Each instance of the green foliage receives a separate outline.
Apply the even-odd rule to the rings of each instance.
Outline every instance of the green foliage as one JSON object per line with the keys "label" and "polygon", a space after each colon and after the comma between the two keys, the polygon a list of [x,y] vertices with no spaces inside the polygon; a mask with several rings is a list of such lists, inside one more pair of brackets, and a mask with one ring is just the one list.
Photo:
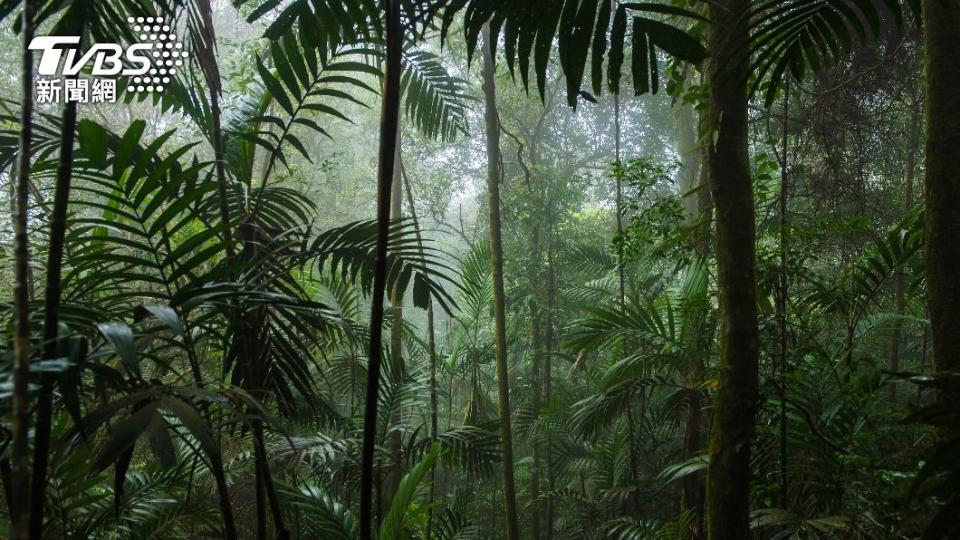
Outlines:
{"label": "green foliage", "polygon": [[448,3],[442,16],[441,35],[445,38],[457,14],[463,11],[464,31],[471,56],[475,51],[483,24],[491,21],[491,35],[504,40],[504,54],[511,73],[519,72],[524,87],[528,86],[532,56],[537,85],[541,98],[545,97],[547,73],[552,43],[557,39],[560,64],[566,79],[568,105],[575,107],[579,97],[594,102],[594,97],[582,89],[587,59],[591,56],[593,92],[598,95],[602,88],[604,55],[608,60],[607,81],[610,93],[619,94],[627,23],[632,20],[632,40],[634,92],[638,95],[651,91],[656,94],[659,75],[656,54],[658,49],[681,61],[699,63],[705,58],[705,50],[699,42],[682,30],[652,17],[658,15],[695,19],[700,18],[695,12],[669,5],[646,3],[621,3],[614,12],[606,0],[582,2],[568,1],[560,3],[548,0],[518,3],[506,0],[462,0]]}

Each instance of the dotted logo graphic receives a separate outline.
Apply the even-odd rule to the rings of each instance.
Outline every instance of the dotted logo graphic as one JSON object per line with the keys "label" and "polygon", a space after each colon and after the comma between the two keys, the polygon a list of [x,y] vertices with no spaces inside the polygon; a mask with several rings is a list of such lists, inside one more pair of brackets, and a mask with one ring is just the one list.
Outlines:
{"label": "dotted logo graphic", "polygon": [[147,44],[152,46],[151,54],[152,58],[150,68],[146,74],[134,77],[127,89],[130,92],[150,93],[163,91],[165,85],[170,82],[170,77],[176,73],[176,68],[182,66],[189,53],[183,49],[183,44],[179,42],[170,25],[164,23],[163,17],[129,17],[127,21],[133,25],[133,29],[138,35],[140,44]]}

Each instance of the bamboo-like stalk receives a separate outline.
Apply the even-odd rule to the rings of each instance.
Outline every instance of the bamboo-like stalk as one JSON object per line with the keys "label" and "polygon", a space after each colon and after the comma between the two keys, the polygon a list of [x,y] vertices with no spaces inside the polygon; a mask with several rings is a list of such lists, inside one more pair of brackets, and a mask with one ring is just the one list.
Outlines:
{"label": "bamboo-like stalk", "polygon": [[386,31],[387,41],[380,135],[379,160],[377,184],[377,238],[374,261],[374,277],[371,298],[370,334],[368,356],[367,390],[365,404],[361,464],[360,523],[359,540],[370,540],[372,536],[373,485],[374,475],[374,448],[376,444],[376,431],[379,384],[382,356],[382,337],[384,314],[383,303],[386,289],[387,257],[391,204],[391,189],[396,158],[397,136],[399,129],[401,55],[403,43],[403,29],[401,23],[401,0],[386,0]]}
{"label": "bamboo-like stalk", "polygon": [[23,0],[21,16],[22,27],[21,32],[22,44],[20,133],[16,185],[16,213],[14,217],[14,252],[15,264],[13,366],[13,424],[11,466],[12,515],[10,525],[10,536],[12,540],[20,540],[28,538],[29,509],[27,505],[30,479],[29,446],[30,401],[28,392],[29,376],[30,338],[28,303],[29,259],[28,230],[28,194],[30,174],[30,158],[32,138],[33,94],[33,55],[28,46],[32,40],[34,31],[33,25],[35,2],[31,0]]}
{"label": "bamboo-like stalk", "polygon": [[489,231],[491,247],[491,267],[494,289],[494,306],[498,402],[500,421],[504,500],[507,540],[520,540],[519,530],[515,489],[513,448],[509,391],[509,378],[507,358],[505,293],[504,286],[499,184],[500,180],[500,149],[499,145],[500,125],[496,102],[495,72],[489,25],[485,25],[483,47],[483,91],[484,95],[487,161],[487,183],[489,214]]}

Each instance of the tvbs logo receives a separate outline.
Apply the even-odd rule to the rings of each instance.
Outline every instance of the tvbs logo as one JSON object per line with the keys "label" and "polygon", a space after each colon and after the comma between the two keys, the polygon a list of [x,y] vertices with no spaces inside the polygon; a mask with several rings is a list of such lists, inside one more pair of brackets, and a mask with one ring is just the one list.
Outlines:
{"label": "tvbs logo", "polygon": [[[61,102],[61,90],[66,101],[92,102],[112,102],[116,100],[116,77],[127,77],[127,91],[133,93],[144,93],[161,92],[189,56],[168,24],[160,17],[129,17],[128,21],[139,38],[137,42],[125,47],[115,43],[95,43],[85,51],[80,51],[80,36],[36,36],[29,45],[30,50],[39,51],[40,57],[38,68],[37,94],[38,102]],[[91,79],[77,78],[83,72],[89,72]]]}

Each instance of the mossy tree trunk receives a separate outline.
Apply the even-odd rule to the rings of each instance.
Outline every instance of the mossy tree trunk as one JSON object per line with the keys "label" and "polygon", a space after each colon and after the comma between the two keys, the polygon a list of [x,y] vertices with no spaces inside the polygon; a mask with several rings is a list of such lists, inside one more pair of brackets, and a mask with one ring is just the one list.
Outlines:
{"label": "mossy tree trunk", "polygon": [[709,449],[710,464],[707,481],[707,507],[710,539],[749,539],[750,459],[758,396],[758,331],[755,272],[755,220],[748,147],[747,81],[749,74],[749,0],[718,0],[709,7],[710,29],[708,46],[713,55],[708,68],[710,95],[706,137],[709,173],[716,219],[716,244],[717,280],[720,314],[719,383],[715,398]]}
{"label": "mossy tree trunk", "polygon": [[[956,278],[960,267],[960,210],[960,163],[955,154],[960,145],[960,36],[960,0],[923,0],[924,43],[926,58],[925,247],[929,314],[935,367],[940,372],[960,370],[960,283]],[[954,401],[960,397],[950,392],[942,391],[939,399]]]}
{"label": "mossy tree trunk", "polygon": [[494,289],[494,306],[498,403],[500,421],[504,500],[507,540],[520,540],[515,489],[512,433],[506,334],[506,318],[503,266],[503,249],[501,237],[500,185],[500,137],[499,116],[496,103],[495,71],[492,46],[489,37],[489,26],[485,24],[483,46],[483,91],[484,95],[487,162],[487,178],[489,217],[489,232],[491,247],[491,267]]}

